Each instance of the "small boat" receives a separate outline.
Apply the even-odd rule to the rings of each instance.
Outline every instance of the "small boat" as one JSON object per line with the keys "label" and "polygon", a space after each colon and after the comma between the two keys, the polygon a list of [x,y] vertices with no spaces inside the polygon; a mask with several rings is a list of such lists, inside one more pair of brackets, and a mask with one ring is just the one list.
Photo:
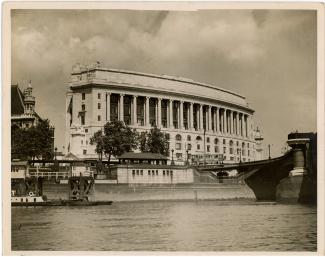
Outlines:
{"label": "small boat", "polygon": [[11,199],[11,206],[60,206],[62,205],[61,200],[47,200],[45,196],[31,196],[27,195],[29,196],[12,196]]}
{"label": "small boat", "polygon": [[61,200],[61,204],[64,206],[90,206],[107,205],[111,205],[113,201],[89,201],[82,199],[79,199],[75,200]]}

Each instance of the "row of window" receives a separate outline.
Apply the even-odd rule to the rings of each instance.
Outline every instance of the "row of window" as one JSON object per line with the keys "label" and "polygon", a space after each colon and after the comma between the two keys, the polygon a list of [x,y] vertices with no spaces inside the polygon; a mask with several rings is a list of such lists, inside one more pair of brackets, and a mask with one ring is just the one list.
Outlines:
{"label": "row of window", "polygon": [[[178,133],[175,137],[176,141],[180,141],[182,140],[182,136],[179,134]],[[217,138],[214,139],[214,144],[219,144],[219,139]],[[202,139],[202,137],[201,136],[197,136],[196,139],[196,141],[201,141]],[[189,135],[187,135],[187,141],[191,141],[191,136]],[[210,137],[206,137],[206,142],[209,143],[210,143]],[[233,145],[233,140],[230,140],[229,143],[229,145]],[[226,144],[226,139],[223,139],[223,144]],[[239,142],[237,141],[236,140],[236,145],[239,146]],[[243,142],[242,145],[243,147],[245,144],[245,142]],[[249,143],[247,143],[247,147],[249,147]]]}
{"label": "row of window", "polygon": [[[173,176],[173,171],[171,170],[163,170],[162,172],[158,170],[148,170],[147,173],[150,176],[158,176],[160,172],[163,176]],[[132,170],[132,175],[135,176],[135,175],[140,176],[138,175],[143,176],[143,170]]]}
{"label": "row of window", "polygon": [[[180,143],[176,143],[175,145],[175,149],[178,150],[182,150],[182,144]],[[215,146],[214,148],[214,152],[217,153],[219,153],[219,146]],[[211,152],[211,146],[209,145],[205,146],[207,147],[206,151],[209,152]],[[191,144],[187,144],[187,150],[192,150],[192,146]],[[232,154],[233,154],[233,147],[229,148],[229,153]],[[223,147],[223,153],[226,154],[227,152],[226,147]],[[197,144],[197,150],[199,150],[201,149],[201,145],[199,144]],[[237,153],[239,156],[241,148],[237,148]],[[242,149],[242,155],[245,155],[245,151],[246,150]],[[251,151],[247,150],[248,155],[249,157],[250,152]]]}
{"label": "row of window", "polygon": [[[86,96],[86,94],[84,93],[82,93],[82,100],[85,100]],[[101,99],[101,93],[98,93],[98,99]]]}

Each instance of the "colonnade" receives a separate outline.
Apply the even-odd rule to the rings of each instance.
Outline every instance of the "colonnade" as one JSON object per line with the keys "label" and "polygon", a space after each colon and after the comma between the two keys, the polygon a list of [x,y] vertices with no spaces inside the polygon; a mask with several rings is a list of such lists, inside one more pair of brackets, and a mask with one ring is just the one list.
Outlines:
{"label": "colonnade", "polygon": [[[122,94],[114,94],[118,96],[118,120],[125,121],[124,109],[125,107],[124,101],[125,97],[130,97],[131,101],[130,106],[127,106],[130,110],[131,117],[129,125],[149,127],[154,124],[159,128],[163,128],[178,129],[203,132],[203,131],[233,135],[247,137],[249,133],[248,131],[250,126],[250,115],[242,112],[221,106],[212,105],[188,101],[169,99],[165,99],[158,97],[143,96]],[[112,93],[106,93],[106,121],[111,121],[111,97]],[[137,109],[141,107],[141,111]]]}

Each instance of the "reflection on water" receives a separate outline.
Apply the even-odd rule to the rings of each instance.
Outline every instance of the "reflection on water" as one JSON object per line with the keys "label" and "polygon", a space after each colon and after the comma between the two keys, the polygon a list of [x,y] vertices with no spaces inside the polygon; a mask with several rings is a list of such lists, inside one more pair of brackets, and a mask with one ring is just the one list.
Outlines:
{"label": "reflection on water", "polygon": [[231,202],[221,201],[201,201],[197,202],[133,202],[115,203],[111,206],[77,207],[12,207],[12,250],[67,250],[144,251],[316,251],[317,236],[316,207],[297,205],[281,205],[257,204],[247,201],[243,202],[235,201]]}

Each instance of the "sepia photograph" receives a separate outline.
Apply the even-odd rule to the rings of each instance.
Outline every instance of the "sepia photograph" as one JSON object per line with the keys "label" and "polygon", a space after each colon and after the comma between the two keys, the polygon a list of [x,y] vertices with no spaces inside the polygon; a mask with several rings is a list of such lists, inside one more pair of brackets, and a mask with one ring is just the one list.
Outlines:
{"label": "sepia photograph", "polygon": [[324,91],[319,72],[323,60],[323,47],[318,46],[323,38],[323,6],[319,4],[290,5],[240,4],[219,5],[215,3],[113,3],[105,5],[85,3],[61,4],[24,2],[5,6],[4,63],[8,78],[3,82],[3,111],[8,112],[5,127],[3,152],[7,152],[7,169],[3,184],[9,194],[3,194],[7,232],[3,234],[9,254],[26,255],[36,252],[43,254],[60,251],[89,253],[103,251],[109,254],[192,254],[267,252],[311,254],[323,252],[323,212],[324,165],[323,139],[324,109]]}

